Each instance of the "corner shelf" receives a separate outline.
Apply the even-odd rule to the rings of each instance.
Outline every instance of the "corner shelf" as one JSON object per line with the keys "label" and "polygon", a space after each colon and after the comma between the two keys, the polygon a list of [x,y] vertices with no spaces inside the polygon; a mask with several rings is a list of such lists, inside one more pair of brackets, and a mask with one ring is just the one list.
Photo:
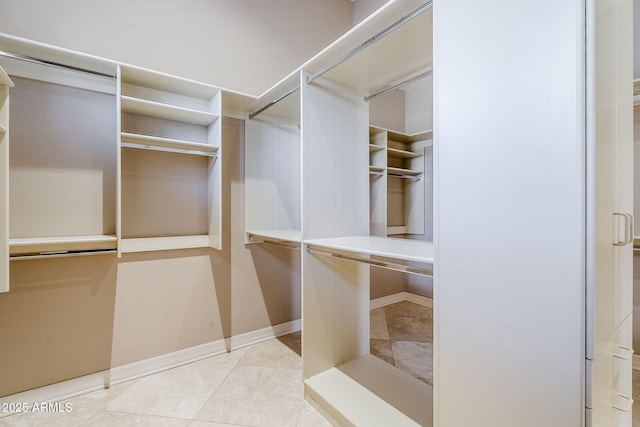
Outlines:
{"label": "corner shelf", "polygon": [[[432,146],[433,131],[426,131],[413,134],[407,134],[369,125],[369,163],[371,176],[377,175],[383,179],[371,179],[369,188],[370,204],[370,234],[380,236],[403,234],[422,235],[425,231],[425,215],[424,208],[425,186],[424,173],[427,169],[426,163],[430,161],[428,147]],[[371,147],[376,147],[374,152]],[[377,167],[374,172],[372,167]]]}

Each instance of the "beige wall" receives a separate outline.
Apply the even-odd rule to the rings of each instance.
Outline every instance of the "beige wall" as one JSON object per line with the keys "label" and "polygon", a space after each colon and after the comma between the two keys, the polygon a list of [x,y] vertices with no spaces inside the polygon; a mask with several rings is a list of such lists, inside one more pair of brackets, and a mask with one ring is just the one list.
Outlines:
{"label": "beige wall", "polygon": [[105,255],[11,262],[11,292],[0,295],[0,324],[2,380],[0,384],[0,396],[7,395],[138,361],[228,337],[291,321],[300,318],[300,295],[299,252],[281,248],[244,245],[244,194],[243,121],[224,117],[223,124],[223,192],[223,251],[200,249],[133,254],[126,254],[119,260],[113,255]]}
{"label": "beige wall", "polygon": [[256,95],[268,88],[351,27],[353,6],[351,0],[192,0],[170,1],[140,0],[87,1],[75,0],[3,0],[0,4],[0,31],[5,33],[182,76],[243,92]]}

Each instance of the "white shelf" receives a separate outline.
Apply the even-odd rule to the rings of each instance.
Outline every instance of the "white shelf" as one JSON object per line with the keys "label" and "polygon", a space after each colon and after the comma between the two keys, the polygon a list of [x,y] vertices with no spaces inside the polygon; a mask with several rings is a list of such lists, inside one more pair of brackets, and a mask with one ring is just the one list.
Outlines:
{"label": "white shelf", "polygon": [[373,236],[352,236],[348,237],[343,237],[305,240],[304,243],[307,245],[333,250],[349,252],[361,254],[379,256],[401,260],[412,261],[428,264],[433,264],[434,254],[434,249],[433,242],[418,240],[395,238],[389,238]]}
{"label": "white shelf", "polygon": [[121,68],[123,82],[135,85],[178,94],[191,97],[207,100],[213,97],[220,89],[214,86],[176,76],[170,75],[155,71],[140,68],[124,64]]}
{"label": "white shelf", "polygon": [[253,237],[259,239],[263,239],[267,241],[295,242],[299,243],[302,239],[302,235],[301,230],[297,229],[273,229],[269,230],[251,230],[246,232],[249,239]]}
{"label": "white shelf", "polygon": [[182,236],[162,237],[140,238],[125,238],[121,240],[121,253],[147,252],[152,251],[171,250],[210,247],[210,239],[208,235],[197,235],[193,236]]}
{"label": "white shelf", "polygon": [[32,254],[54,254],[76,252],[115,250],[117,246],[117,240],[116,236],[104,235],[94,235],[90,236],[73,236],[51,237],[13,238],[9,239],[10,253],[11,256],[16,256]]}
{"label": "white shelf", "polygon": [[220,147],[208,144],[174,139],[123,132],[121,134],[122,147],[154,150],[163,151],[171,151],[208,156],[214,156]]}
{"label": "white shelf", "polygon": [[388,135],[388,139],[394,141],[404,143],[411,143],[424,140],[433,139],[433,130],[429,130],[416,133],[412,134],[407,134],[391,130],[387,130]]}
{"label": "white shelf", "polygon": [[388,174],[392,175],[401,176],[418,176],[422,175],[423,171],[417,171],[408,169],[392,167],[387,167],[387,170]]}
{"label": "white shelf", "polygon": [[123,95],[121,98],[121,105],[122,111],[130,113],[189,123],[198,125],[207,126],[216,121],[219,116],[213,113],[151,101],[147,100]]}
{"label": "white shelf", "polygon": [[385,147],[383,146],[378,145],[374,144],[369,144],[369,150],[370,152],[374,152],[384,150]]}
{"label": "white shelf", "polygon": [[315,403],[321,406],[320,410],[328,415],[342,425],[375,426],[385,427],[390,426],[433,426],[433,391],[431,387],[372,355],[365,355],[343,365],[330,369],[305,380],[305,395]]}
{"label": "white shelf", "polygon": [[6,129],[1,123],[0,125],[0,134],[4,134],[6,133]]}
{"label": "white shelf", "polygon": [[382,173],[385,171],[385,167],[369,166],[369,171],[372,172],[378,173]]}
{"label": "white shelf", "polygon": [[387,148],[387,152],[389,157],[401,158],[405,159],[410,158],[416,158],[421,157],[424,155],[421,153],[417,153],[409,151],[396,149],[392,148]]}

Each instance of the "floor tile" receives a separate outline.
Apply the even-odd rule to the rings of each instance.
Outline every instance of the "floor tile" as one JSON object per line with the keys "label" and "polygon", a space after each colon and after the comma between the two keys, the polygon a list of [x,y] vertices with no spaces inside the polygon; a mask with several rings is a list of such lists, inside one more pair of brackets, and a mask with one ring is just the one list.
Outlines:
{"label": "floor tile", "polygon": [[296,427],[331,427],[331,425],[317,410],[307,403],[305,401],[304,407],[300,413],[299,419]]}
{"label": "floor tile", "polygon": [[241,365],[252,366],[290,368],[301,369],[302,365],[301,357],[285,343],[277,339],[272,339],[250,346],[237,364]]}
{"label": "floor tile", "polygon": [[370,316],[370,338],[372,339],[389,340],[389,335],[384,307],[378,309],[372,310]]}
{"label": "floor tile", "polygon": [[433,342],[433,320],[432,309],[405,301],[387,306],[385,308],[390,341],[402,341]]}
{"label": "floor tile", "polygon": [[298,331],[281,336],[276,339],[281,342],[300,357],[301,357],[301,333],[302,332]]}
{"label": "floor tile", "polygon": [[89,425],[88,420],[99,411],[91,408],[84,408],[79,407],[72,408],[70,412],[29,412],[0,418],[0,426],[5,427],[71,427]]}
{"label": "floor tile", "polygon": [[66,401],[72,405],[72,407],[81,407],[99,409],[104,409],[108,403],[116,398],[121,394],[127,390],[134,384],[136,380],[133,380],[112,386],[108,388],[85,394],[72,398]]}
{"label": "floor tile", "polygon": [[188,427],[245,427],[240,425],[223,423],[223,424],[219,423],[203,421],[199,421],[197,420],[195,421],[191,421],[188,425]]}
{"label": "floor tile", "polygon": [[403,341],[397,341],[392,344],[393,357],[396,367],[433,386],[433,347],[432,343],[413,342]]}
{"label": "floor tile", "polygon": [[211,363],[223,364],[228,365],[236,365],[245,354],[249,347],[244,347],[239,349],[238,349],[208,358]]}
{"label": "floor tile", "polygon": [[295,427],[301,410],[304,409],[302,376],[300,369],[280,368],[237,365],[195,417],[198,420],[253,426],[262,426]]}
{"label": "floor tile", "polygon": [[106,409],[110,411],[191,419],[200,409],[233,368],[233,366],[215,363],[209,359],[201,361],[138,379],[134,384],[106,405]]}
{"label": "floor tile", "polygon": [[370,353],[375,356],[383,360],[392,365],[394,365],[394,356],[392,350],[391,342],[387,339],[388,340],[380,339],[370,339]]}
{"label": "floor tile", "polygon": [[121,427],[144,427],[148,426],[171,427],[187,427],[191,420],[156,416],[122,413],[105,411],[99,411],[87,420],[87,426],[104,426],[111,425]]}

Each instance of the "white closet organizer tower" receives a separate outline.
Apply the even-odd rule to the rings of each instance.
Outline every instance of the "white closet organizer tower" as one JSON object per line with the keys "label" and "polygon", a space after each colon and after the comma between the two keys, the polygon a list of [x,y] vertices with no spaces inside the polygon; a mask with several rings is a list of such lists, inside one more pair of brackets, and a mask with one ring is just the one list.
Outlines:
{"label": "white closet organizer tower", "polygon": [[[407,272],[430,275],[433,262],[433,243],[425,241],[382,237],[388,234],[385,211],[381,236],[370,235],[370,172],[405,175],[418,179],[424,168],[408,159],[423,159],[420,146],[404,145],[407,137],[382,130],[385,140],[380,149],[370,148],[369,107],[366,96],[381,88],[407,80],[429,68],[431,56],[430,5],[415,0],[389,4],[308,62],[258,99],[247,123],[247,206],[255,210],[247,214],[247,235],[252,239],[286,240],[285,236],[298,235],[289,228],[294,223],[288,213],[297,213],[295,195],[285,201],[280,193],[300,174],[301,194],[299,202],[302,246],[302,294],[303,372],[306,398],[333,422],[342,425],[432,425],[432,387],[369,354],[369,318],[370,314],[369,271],[371,265]],[[301,135],[297,142],[295,129],[283,131],[286,120],[273,121],[274,102],[293,102],[294,94],[300,105]],[[378,33],[412,12],[415,17],[385,37]],[[369,160],[376,150],[384,156],[384,162],[371,171]],[[381,40],[366,49],[359,49],[360,43],[372,37]],[[289,149],[300,143],[300,173],[293,158],[299,152]],[[387,142],[388,133],[400,143],[402,147]],[[266,233],[249,227],[257,225],[270,228]],[[271,121],[269,129],[262,121]],[[389,152],[396,155],[388,161]],[[259,153],[249,153],[251,147]],[[333,68],[334,61],[342,64]],[[340,61],[347,54],[348,61]]]}
{"label": "white closet organizer tower", "polygon": [[[0,263],[7,266],[9,261],[58,257],[206,247],[221,249],[221,133],[223,108],[233,114],[249,105],[253,97],[202,83],[7,35],[0,33],[0,54],[2,101],[0,113],[1,142],[0,161],[1,191]],[[9,268],[3,268],[0,290],[7,291],[9,286]],[[13,79],[11,111],[9,115],[8,88],[9,76]],[[9,117],[12,130],[11,152],[8,143]]]}
{"label": "white closet organizer tower", "polygon": [[301,150],[300,127],[300,94],[298,88],[298,72],[287,78],[285,83],[264,95],[260,99],[282,99],[260,114],[245,120],[245,226],[247,243],[268,243],[294,247],[299,247],[301,239],[301,181],[300,160]]}
{"label": "white closet organizer tower", "polygon": [[382,236],[417,234],[425,234],[425,183],[424,176],[425,170],[426,150],[433,146],[433,131],[426,131],[412,135],[372,126],[369,130],[370,213],[371,235]]}
{"label": "white closet organizer tower", "polygon": [[[14,84],[4,70],[0,66],[0,212],[6,213],[8,211],[9,197],[9,106],[10,101],[9,94],[10,89]],[[5,292],[9,291],[9,218],[7,214],[0,221],[0,261],[2,265],[2,272],[0,276],[0,292]]]}
{"label": "white closet organizer tower", "polygon": [[209,85],[134,67],[121,65],[119,69],[118,90],[120,110],[120,157],[121,171],[119,185],[121,208],[118,224],[120,240],[119,248],[122,253],[132,252],[207,247],[221,249],[221,125],[222,93],[220,89]]}
{"label": "white closet organizer tower", "polygon": [[[117,245],[116,230],[116,154],[114,142],[116,91],[115,64],[97,58],[22,40],[3,36],[0,42],[0,63],[15,82],[10,113],[12,144],[8,157],[9,195],[3,211],[9,221],[9,254],[11,260],[25,260],[43,257],[114,253]],[[66,66],[51,65],[62,63]]]}

